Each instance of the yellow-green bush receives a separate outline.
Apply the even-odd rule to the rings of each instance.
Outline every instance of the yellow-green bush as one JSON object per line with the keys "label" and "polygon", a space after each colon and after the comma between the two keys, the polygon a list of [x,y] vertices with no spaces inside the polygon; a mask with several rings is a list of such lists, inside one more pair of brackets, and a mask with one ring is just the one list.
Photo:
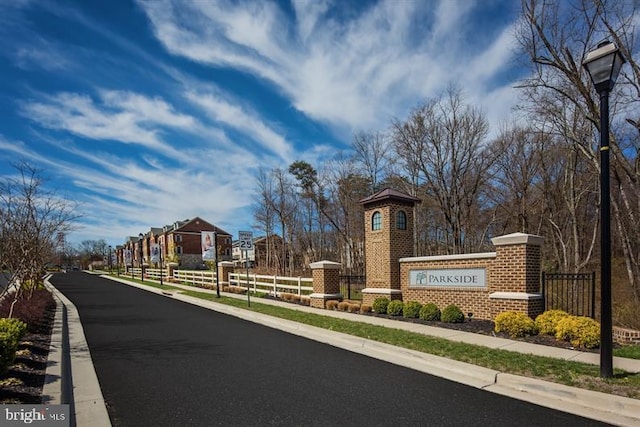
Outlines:
{"label": "yellow-green bush", "polygon": [[402,313],[405,318],[417,318],[419,317],[420,309],[422,308],[422,304],[416,301],[410,301],[403,305],[403,311]]}
{"label": "yellow-green bush", "polygon": [[387,309],[390,302],[389,298],[383,297],[379,297],[374,300],[372,308],[373,308],[373,311],[379,314],[387,314]]}
{"label": "yellow-green bush", "polygon": [[505,332],[514,338],[537,334],[537,329],[534,321],[524,313],[512,311],[506,311],[508,312],[503,312],[497,315],[494,321],[495,325],[495,332]]}
{"label": "yellow-green bush", "polygon": [[419,318],[424,320],[431,321],[439,321],[441,317],[441,311],[435,303],[431,302],[426,304],[420,309]]}
{"label": "yellow-green bush", "polygon": [[454,304],[450,304],[443,309],[441,313],[441,321],[447,323],[464,323],[464,315],[459,307]]}
{"label": "yellow-green bush", "polygon": [[26,332],[27,330],[27,324],[15,318],[2,318],[0,321],[0,371],[4,373],[15,358],[15,354],[20,341]]}
{"label": "yellow-green bush", "polygon": [[400,300],[391,300],[387,307],[387,314],[393,316],[401,316],[403,312],[404,303]]}
{"label": "yellow-green bush", "polygon": [[552,335],[556,335],[556,328],[559,321],[564,318],[569,316],[569,314],[562,310],[554,309],[556,310],[549,310],[537,316],[535,320],[535,324],[538,329],[540,334]]}
{"label": "yellow-green bush", "polygon": [[598,322],[590,318],[582,316],[566,316],[557,323],[555,337],[559,340],[569,341],[574,347],[595,348],[600,345],[600,326]]}

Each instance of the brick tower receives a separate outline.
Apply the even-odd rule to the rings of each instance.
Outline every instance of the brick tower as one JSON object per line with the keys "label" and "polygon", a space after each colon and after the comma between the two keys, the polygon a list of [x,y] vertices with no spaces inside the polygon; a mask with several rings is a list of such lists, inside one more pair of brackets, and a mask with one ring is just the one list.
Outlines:
{"label": "brick tower", "polygon": [[377,297],[386,297],[390,299],[403,299],[400,284],[400,258],[413,256],[414,249],[413,208],[416,203],[420,203],[420,199],[414,197],[392,189],[384,189],[360,201],[364,208],[365,240],[366,288],[362,291],[363,297],[363,304],[371,305]]}

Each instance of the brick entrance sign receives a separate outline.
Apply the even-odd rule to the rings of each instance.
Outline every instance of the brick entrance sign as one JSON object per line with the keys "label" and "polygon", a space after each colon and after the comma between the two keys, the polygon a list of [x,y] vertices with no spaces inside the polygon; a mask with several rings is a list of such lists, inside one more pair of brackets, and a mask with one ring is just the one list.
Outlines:
{"label": "brick entrance sign", "polygon": [[519,233],[493,238],[492,243],[497,248],[495,252],[441,256],[414,257],[413,208],[419,199],[387,188],[361,201],[365,209],[365,228],[366,288],[362,291],[364,304],[371,305],[375,299],[382,296],[392,299],[401,299],[406,302],[414,300],[423,303],[435,302],[441,309],[450,304],[455,304],[466,314],[472,313],[475,319],[492,319],[501,312],[511,310],[522,312],[534,317],[543,312],[543,302],[540,290],[541,254],[542,237]]}
{"label": "brick entrance sign", "polygon": [[495,252],[441,256],[415,257],[399,259],[401,271],[400,281],[403,301],[415,300],[422,303],[435,302],[441,309],[450,304],[456,304],[465,314],[472,313],[474,318],[483,319],[493,319],[498,314],[505,311],[523,312],[533,318],[544,311],[542,296],[540,292],[540,247],[543,241],[542,237],[519,233],[493,238],[492,242],[496,248]]}

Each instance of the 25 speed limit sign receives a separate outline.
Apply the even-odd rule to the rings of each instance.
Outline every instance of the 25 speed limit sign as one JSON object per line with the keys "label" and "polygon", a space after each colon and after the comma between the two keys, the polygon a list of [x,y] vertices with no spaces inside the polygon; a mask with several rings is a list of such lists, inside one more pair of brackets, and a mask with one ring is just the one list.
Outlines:
{"label": "25 speed limit sign", "polygon": [[252,232],[248,231],[239,231],[239,237],[240,249],[243,250],[252,250],[253,248],[253,237]]}

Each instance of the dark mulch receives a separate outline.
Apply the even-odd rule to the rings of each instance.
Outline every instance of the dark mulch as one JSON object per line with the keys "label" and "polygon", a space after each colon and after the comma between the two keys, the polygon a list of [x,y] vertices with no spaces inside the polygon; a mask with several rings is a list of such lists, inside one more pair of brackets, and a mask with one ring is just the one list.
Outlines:
{"label": "dark mulch", "polygon": [[553,336],[547,335],[541,335],[527,336],[519,338],[512,338],[507,333],[501,332],[495,332],[495,323],[489,320],[473,319],[466,319],[461,323],[447,323],[439,321],[428,321],[417,319],[408,319],[401,316],[392,316],[369,313],[366,315],[389,318],[394,320],[406,322],[418,323],[441,328],[445,328],[491,336],[536,344],[596,353],[600,352],[598,348],[593,349],[577,348],[573,347],[570,342],[557,340]]}
{"label": "dark mulch", "polygon": [[[471,319],[465,318],[464,322],[460,323],[447,323],[439,321],[427,321],[419,319],[411,319],[400,316],[392,316],[373,313],[369,312],[361,315],[381,317],[404,322],[409,322],[423,324],[436,327],[458,330],[466,332],[475,333],[502,338],[536,344],[582,351],[589,352],[598,353],[599,349],[574,348],[570,342],[557,340],[553,336],[547,335],[541,335],[527,336],[519,338],[512,338],[507,333],[501,332],[495,332],[495,323],[489,320],[475,319]],[[262,298],[269,299],[275,299],[283,301],[282,299],[274,297],[270,295],[266,295]],[[287,301],[289,303],[302,305],[304,303]],[[618,344],[614,343],[614,347],[618,347]]]}
{"label": "dark mulch", "polygon": [[6,373],[0,376],[0,404],[40,404],[42,400],[42,390],[46,374],[46,369],[51,333],[55,311],[55,306],[48,308],[41,320],[30,327],[30,331],[24,336],[19,346],[18,355]]}

